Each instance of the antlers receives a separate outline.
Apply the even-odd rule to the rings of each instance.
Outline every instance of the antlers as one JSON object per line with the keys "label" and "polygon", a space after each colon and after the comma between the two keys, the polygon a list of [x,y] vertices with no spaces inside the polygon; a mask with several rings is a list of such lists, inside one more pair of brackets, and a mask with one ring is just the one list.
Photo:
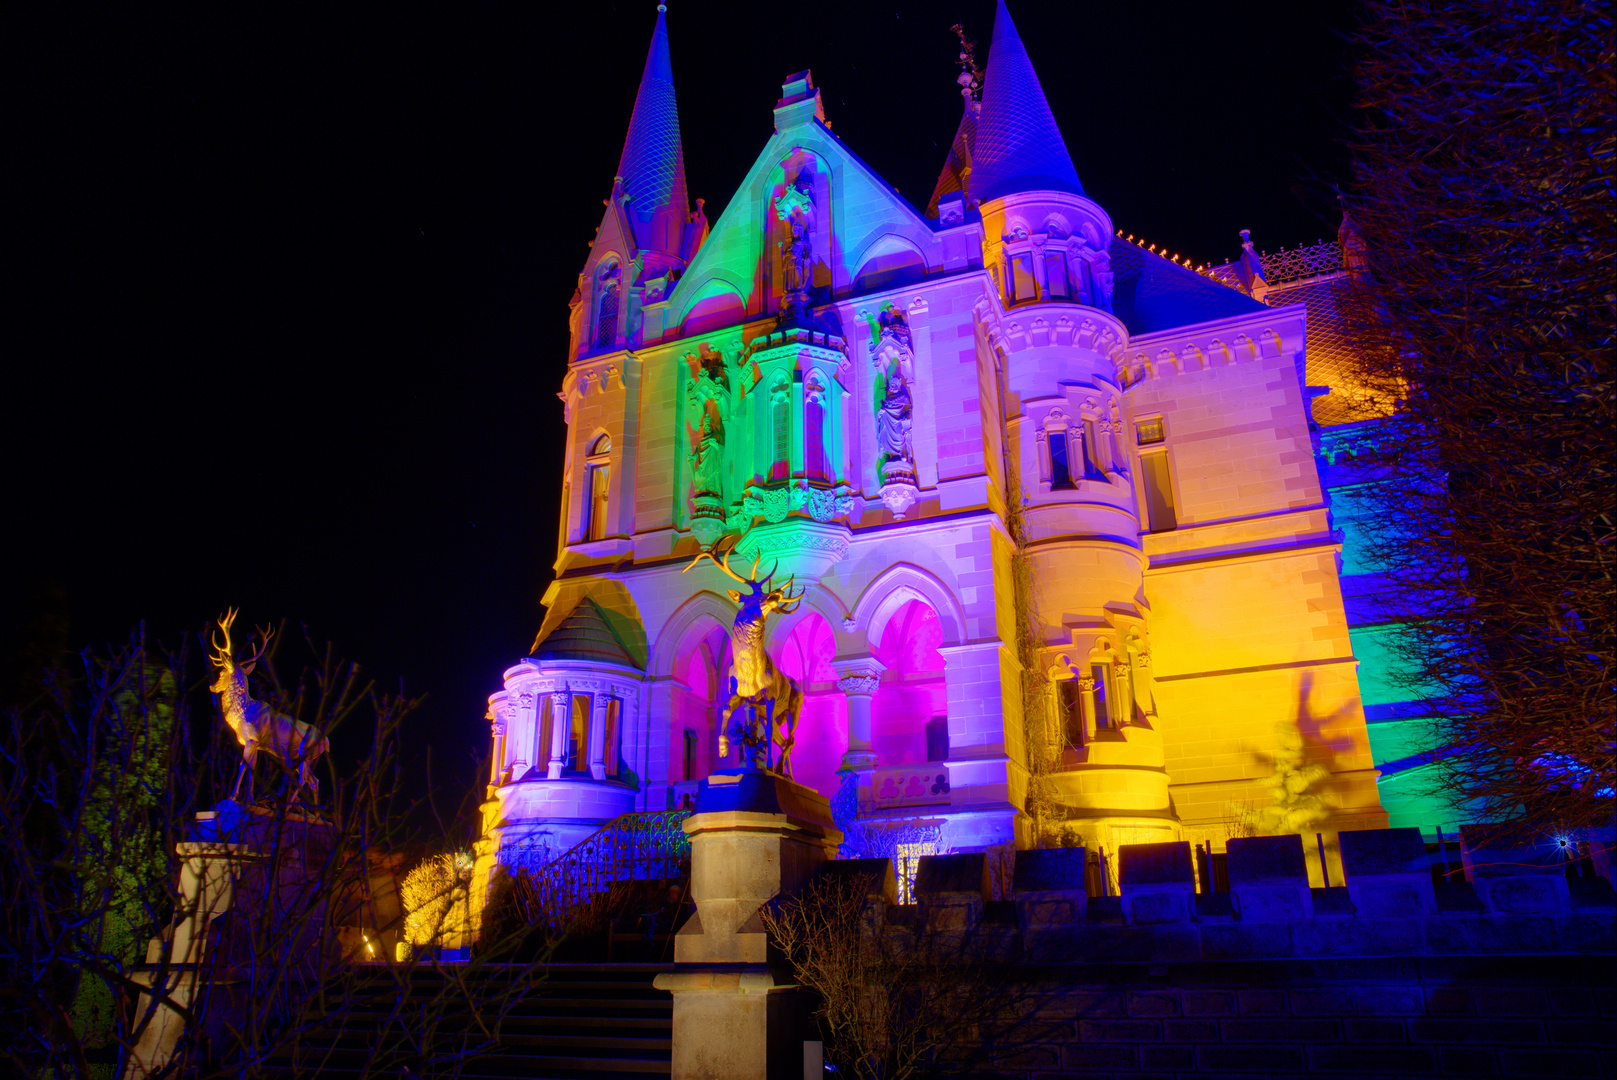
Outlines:
{"label": "antlers", "polygon": [[[740,576],[728,566],[728,559],[736,547],[733,543],[724,553],[722,562],[714,555],[714,551],[718,546],[717,542],[713,547],[700,550],[691,563],[681,571],[682,573],[694,567],[704,558],[712,562],[717,566],[728,576],[740,584],[749,585],[757,583],[755,578]],[[758,563],[761,558],[761,554],[755,562],[751,572],[755,576]]]}
{"label": "antlers", "polygon": [[[231,608],[217,620],[218,629],[224,633],[224,643],[220,645],[217,631],[212,635],[211,643],[215,651],[214,662],[222,667],[229,666],[232,662],[233,649],[230,638],[230,630],[239,612],[237,608]],[[269,645],[274,632],[272,627],[266,626],[259,629],[262,642],[259,648],[238,665],[245,672],[250,673],[253,667],[263,656]]]}

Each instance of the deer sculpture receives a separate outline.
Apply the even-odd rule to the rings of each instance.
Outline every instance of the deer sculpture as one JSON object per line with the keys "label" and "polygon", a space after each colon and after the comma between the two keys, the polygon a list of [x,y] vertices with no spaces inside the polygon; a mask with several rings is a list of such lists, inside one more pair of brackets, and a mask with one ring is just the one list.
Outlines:
{"label": "deer sculpture", "polygon": [[[289,768],[297,767],[297,783],[292,796],[308,786],[318,804],[319,785],[312,768],[314,761],[329,750],[329,744],[311,725],[294,719],[249,696],[247,678],[267,650],[273,631],[267,627],[260,630],[261,647],[240,664],[234,661],[229,632],[238,612],[233,608],[218,620],[218,631],[214,634],[212,659],[220,673],[208,689],[219,695],[220,707],[226,721],[243,747],[243,755],[232,799],[239,794],[243,778],[247,779],[251,798],[252,773],[260,749],[281,761]],[[223,633],[223,644],[218,639],[219,631]]]}
{"label": "deer sculpture", "polygon": [[[779,752],[773,771],[782,777],[790,777],[790,754],[795,741],[795,725],[803,704],[803,692],[795,681],[777,669],[764,647],[765,621],[772,614],[791,614],[805,594],[792,592],[793,579],[789,578],[783,587],[770,589],[774,570],[761,580],[756,577],[760,558],[756,558],[748,576],[743,577],[727,565],[734,546],[723,552],[722,560],[714,554],[719,545],[700,551],[685,571],[708,559],[745,590],[726,589],[729,599],[739,607],[730,635],[733,659],[729,701],[725,711],[727,720],[742,706],[749,707],[751,718],[741,737],[743,746],[755,752],[773,741]],[[720,730],[720,755],[728,754],[727,732]]]}

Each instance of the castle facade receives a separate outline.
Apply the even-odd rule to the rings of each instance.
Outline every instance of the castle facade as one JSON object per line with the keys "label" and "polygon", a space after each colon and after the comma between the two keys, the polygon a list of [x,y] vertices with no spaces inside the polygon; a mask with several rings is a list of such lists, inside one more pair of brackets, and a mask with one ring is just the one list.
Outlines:
{"label": "castle facade", "polygon": [[922,825],[931,851],[1003,849],[1065,840],[1114,854],[1119,845],[1183,839],[1215,847],[1276,811],[1322,832],[1385,826],[1339,573],[1340,548],[1318,466],[1309,387],[1310,307],[1274,301],[1234,264],[1223,276],[1200,273],[1127,240],[1083,187],[1011,17],[1001,3],[982,81],[964,80],[962,119],[926,213],[917,211],[831,130],[809,71],[789,76],[774,107],[774,134],[715,224],[689,205],[665,21],[659,14],[612,193],[571,304],[571,344],[562,391],[568,435],[559,553],[538,638],[489,701],[494,752],[479,865],[553,858],[620,814],[688,807],[702,779],[735,761],[720,752],[731,673],[732,581],[699,551],[733,549],[730,568],[802,590],[802,602],[767,624],[766,651],[804,693],[792,757],[794,777],[832,797],[847,832],[894,822]]}

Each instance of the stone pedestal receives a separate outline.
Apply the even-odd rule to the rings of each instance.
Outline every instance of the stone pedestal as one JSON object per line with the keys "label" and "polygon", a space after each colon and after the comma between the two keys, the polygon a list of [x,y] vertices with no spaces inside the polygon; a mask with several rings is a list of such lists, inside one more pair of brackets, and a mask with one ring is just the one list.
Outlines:
{"label": "stone pedestal", "polygon": [[673,993],[673,1080],[754,1080],[801,1075],[807,1013],[788,971],[770,963],[767,934],[758,910],[773,898],[799,890],[824,861],[833,858],[842,833],[834,827],[828,799],[811,789],[763,770],[720,771],[702,783],[694,813],[683,823],[691,843],[691,891],[696,910],[675,939],[676,971],[659,975],[654,985]]}

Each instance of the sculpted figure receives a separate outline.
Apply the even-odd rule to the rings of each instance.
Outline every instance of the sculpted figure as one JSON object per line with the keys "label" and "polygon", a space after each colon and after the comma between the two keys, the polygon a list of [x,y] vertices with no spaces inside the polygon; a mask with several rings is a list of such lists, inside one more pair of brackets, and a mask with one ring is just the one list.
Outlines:
{"label": "sculpted figure", "polygon": [[[684,570],[692,568],[706,557],[746,591],[727,590],[728,598],[739,606],[730,636],[734,660],[730,685],[731,695],[725,711],[726,725],[740,707],[747,706],[749,716],[735,728],[744,763],[752,764],[773,743],[779,758],[771,771],[790,778],[790,754],[795,742],[795,723],[802,710],[803,692],[795,681],[778,670],[763,645],[766,618],[772,614],[788,614],[795,610],[804,593],[792,593],[792,578],[781,588],[768,589],[774,571],[761,580],[756,578],[759,558],[746,578],[727,566],[733,546],[719,560],[712,547],[703,550]],[[728,731],[720,730],[720,756],[728,755]]]}
{"label": "sculpted figure", "polygon": [[693,469],[694,491],[698,496],[708,494],[722,498],[722,464],[724,445],[724,428],[716,405],[709,400],[703,409],[698,436],[693,452]]}
{"label": "sculpted figure", "polygon": [[224,638],[222,646],[215,633],[213,661],[219,668],[219,674],[208,689],[219,695],[219,704],[225,719],[243,747],[243,756],[232,798],[237,798],[244,777],[248,779],[250,799],[252,786],[251,771],[261,749],[290,767],[297,766],[297,783],[290,795],[294,797],[307,786],[318,803],[319,785],[312,768],[314,761],[329,749],[329,742],[308,725],[249,697],[247,678],[268,647],[272,632],[268,627],[261,630],[262,644],[258,650],[240,664],[234,662],[229,632],[238,611],[231,609],[217,621]]}
{"label": "sculpted figure", "polygon": [[901,315],[889,307],[879,315],[876,352],[877,370],[876,426],[883,479],[893,472],[908,478],[914,475],[912,383],[914,379],[914,358],[909,328]]}

